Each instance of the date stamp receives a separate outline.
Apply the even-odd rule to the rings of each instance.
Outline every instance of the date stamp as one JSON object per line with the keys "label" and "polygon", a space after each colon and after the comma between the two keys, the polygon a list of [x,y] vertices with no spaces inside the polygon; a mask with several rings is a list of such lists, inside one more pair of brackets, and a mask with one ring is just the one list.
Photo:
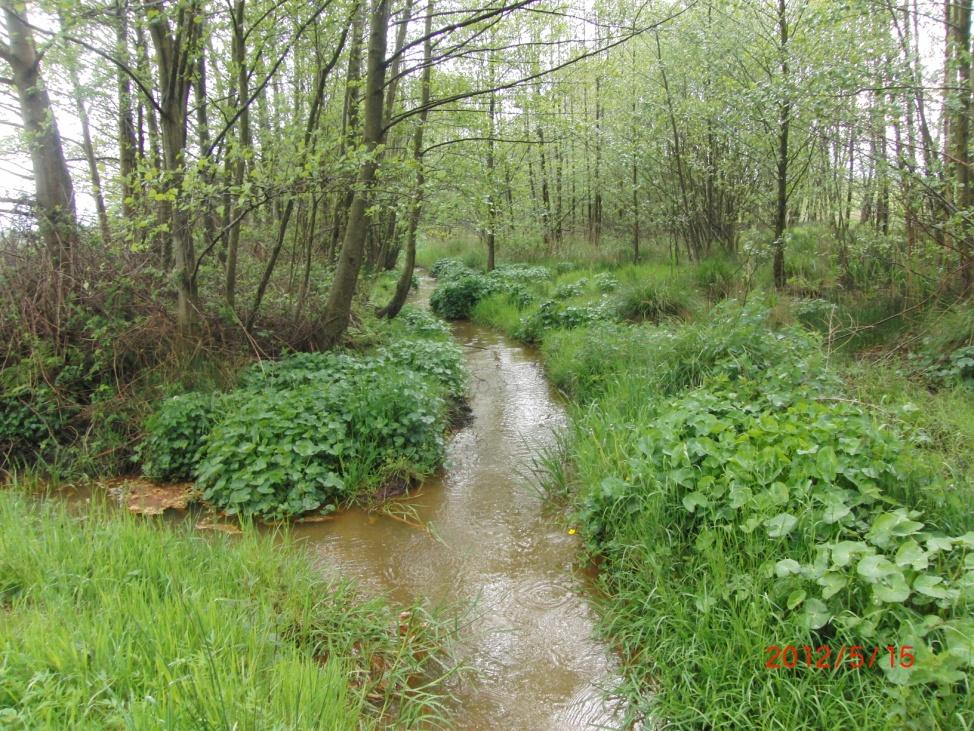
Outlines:
{"label": "date stamp", "polygon": [[788,646],[769,645],[765,649],[766,658],[764,667],[774,670],[805,668],[820,670],[838,669],[844,667],[857,670],[865,668],[899,667],[907,669],[914,666],[915,658],[912,645],[897,646],[893,645],[882,646],[842,645],[836,648],[826,645],[814,647],[808,645]]}

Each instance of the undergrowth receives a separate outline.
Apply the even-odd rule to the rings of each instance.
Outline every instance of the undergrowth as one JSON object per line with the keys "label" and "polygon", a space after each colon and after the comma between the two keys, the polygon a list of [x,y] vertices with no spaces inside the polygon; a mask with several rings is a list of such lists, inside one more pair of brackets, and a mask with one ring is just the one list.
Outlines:
{"label": "undergrowth", "polygon": [[461,399],[467,382],[461,352],[435,320],[409,308],[402,321],[389,325],[383,345],[366,351],[341,350],[295,354],[276,361],[258,363],[245,370],[238,387],[226,393],[189,393],[164,400],[146,423],[147,435],[140,449],[143,471],[151,477],[186,479],[195,477],[204,501],[228,514],[277,520],[312,511],[327,513],[394,480],[408,481],[436,470],[443,458],[450,403]]}
{"label": "undergrowth", "polygon": [[[588,550],[600,559],[600,579],[605,589],[602,630],[624,650],[633,707],[670,725],[691,728],[961,728],[974,711],[968,690],[974,654],[974,521],[969,516],[969,472],[950,482],[914,442],[917,426],[858,400],[829,365],[817,337],[795,326],[773,328],[772,313],[760,305],[741,306],[731,300],[699,323],[659,328],[619,324],[550,332],[542,348],[551,379],[578,402],[564,445],[567,467],[553,470],[551,489],[571,496]],[[822,647],[864,649],[911,646],[916,665],[852,669],[849,657],[840,668],[766,668],[767,646]]]}

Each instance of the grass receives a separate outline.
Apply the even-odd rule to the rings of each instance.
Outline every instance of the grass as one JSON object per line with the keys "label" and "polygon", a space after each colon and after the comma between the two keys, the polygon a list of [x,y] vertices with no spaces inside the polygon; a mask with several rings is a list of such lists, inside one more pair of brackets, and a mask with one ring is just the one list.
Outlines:
{"label": "grass", "polygon": [[[735,319],[732,303],[696,324],[669,327],[619,326],[547,333],[542,349],[551,378],[575,399],[571,429],[563,438],[565,464],[552,471],[550,491],[572,497],[589,552],[600,558],[602,629],[626,657],[627,684],[622,689],[639,712],[677,728],[963,728],[972,711],[966,669],[956,676],[934,677],[943,656],[928,652],[922,661],[928,680],[902,686],[878,670],[774,670],[764,667],[768,645],[820,646],[910,644],[914,627],[925,612],[969,628],[970,610],[963,600],[952,605],[871,605],[853,572],[848,587],[828,601],[831,620],[822,627],[804,626],[800,608],[821,589],[796,577],[775,578],[775,564],[785,558],[810,569],[827,540],[855,540],[874,519],[860,502],[856,519],[834,531],[817,518],[817,501],[843,479],[823,480],[803,498],[816,468],[792,440],[818,447],[834,439],[844,465],[881,465],[897,474],[880,482],[891,506],[905,502],[927,526],[953,536],[970,531],[970,450],[974,409],[970,391],[958,390],[931,395],[890,380],[881,370],[855,379],[858,390],[844,391],[810,337],[770,330],[768,315],[753,320],[746,310]],[[741,530],[750,509],[798,515],[798,528],[786,538],[769,538],[763,528]],[[863,614],[878,622],[873,636],[838,620]],[[726,507],[726,486],[757,495],[733,509]],[[937,478],[937,463],[947,457],[955,480],[946,484]],[[884,392],[902,394],[882,409],[851,402],[880,401]],[[867,459],[858,448],[843,453],[842,444],[861,444],[882,450]],[[908,447],[922,432],[931,435],[923,449]],[[779,496],[762,509],[762,487]],[[702,513],[697,501],[708,501],[714,511]],[[942,641],[929,636],[926,641],[943,651]]]}
{"label": "grass", "polygon": [[0,724],[19,728],[258,729],[356,729],[374,726],[382,719],[404,729],[438,722],[442,699],[429,683],[442,674],[440,625],[414,607],[404,631],[394,610],[381,600],[362,601],[347,582],[325,583],[305,555],[286,535],[270,537],[248,530],[243,537],[203,536],[186,527],[169,528],[123,515],[111,515],[106,507],[95,505],[80,518],[58,502],[37,502],[14,489],[0,491]]}

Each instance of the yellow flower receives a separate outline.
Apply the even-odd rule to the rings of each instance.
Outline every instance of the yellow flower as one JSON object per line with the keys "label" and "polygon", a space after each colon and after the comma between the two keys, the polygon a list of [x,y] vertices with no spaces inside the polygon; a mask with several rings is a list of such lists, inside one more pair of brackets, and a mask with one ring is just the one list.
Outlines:
{"label": "yellow flower", "polygon": [[574,528],[569,528],[567,532],[568,532],[569,535],[575,535],[576,533],[576,529]]}

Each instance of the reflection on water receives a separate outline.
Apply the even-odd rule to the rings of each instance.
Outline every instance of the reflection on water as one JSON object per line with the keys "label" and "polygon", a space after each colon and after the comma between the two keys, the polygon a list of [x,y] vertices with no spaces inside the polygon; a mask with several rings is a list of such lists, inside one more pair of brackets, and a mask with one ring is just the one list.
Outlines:
{"label": "reflection on water", "polygon": [[[602,689],[615,684],[614,659],[608,648],[593,638],[593,612],[586,599],[584,581],[572,567],[577,550],[576,540],[542,512],[543,502],[527,480],[534,454],[549,444],[565,417],[534,355],[498,335],[470,324],[458,324],[454,332],[465,348],[471,377],[470,393],[473,421],[452,437],[444,474],[425,483],[419,497],[409,501],[432,530],[428,532],[389,518],[352,510],[326,523],[296,526],[293,532],[307,541],[324,573],[341,573],[358,580],[365,590],[385,593],[405,603],[426,596],[433,604],[472,605],[472,620],[465,625],[458,645],[462,662],[474,669],[454,688],[458,699],[452,722],[457,729],[536,731],[618,727],[611,704],[603,700]],[[424,278],[422,295],[429,291],[429,280]]]}

